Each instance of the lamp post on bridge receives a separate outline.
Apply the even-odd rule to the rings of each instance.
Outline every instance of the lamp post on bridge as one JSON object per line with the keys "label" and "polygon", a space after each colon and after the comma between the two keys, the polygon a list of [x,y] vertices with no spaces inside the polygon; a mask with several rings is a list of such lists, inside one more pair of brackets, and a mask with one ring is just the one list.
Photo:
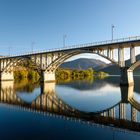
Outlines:
{"label": "lamp post on bridge", "polygon": [[65,42],[67,35],[65,33],[63,36],[63,47],[65,47]]}
{"label": "lamp post on bridge", "polygon": [[11,54],[11,48],[13,47],[9,46],[8,49],[9,53],[9,57]]}
{"label": "lamp post on bridge", "polygon": [[115,27],[112,23],[111,28],[111,36],[112,34],[111,38],[112,36],[112,42],[114,38],[114,29]]}
{"label": "lamp post on bridge", "polygon": [[33,53],[35,42],[32,42],[31,45],[31,49],[32,53]]}

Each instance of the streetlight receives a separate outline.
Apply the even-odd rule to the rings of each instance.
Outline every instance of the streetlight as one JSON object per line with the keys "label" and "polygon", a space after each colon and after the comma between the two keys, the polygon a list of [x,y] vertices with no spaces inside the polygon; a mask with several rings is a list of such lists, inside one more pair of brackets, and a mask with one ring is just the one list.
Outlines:
{"label": "streetlight", "polygon": [[33,50],[34,48],[35,42],[32,42],[31,45],[31,50],[33,54]]}
{"label": "streetlight", "polygon": [[114,35],[114,30],[115,26],[112,24],[111,28],[112,40],[113,41],[114,37],[113,39]]}
{"label": "streetlight", "polygon": [[63,47],[65,47],[65,42],[67,35],[65,33],[63,36]]}
{"label": "streetlight", "polygon": [[9,57],[11,54],[11,48],[13,47],[9,46],[8,48],[9,52]]}

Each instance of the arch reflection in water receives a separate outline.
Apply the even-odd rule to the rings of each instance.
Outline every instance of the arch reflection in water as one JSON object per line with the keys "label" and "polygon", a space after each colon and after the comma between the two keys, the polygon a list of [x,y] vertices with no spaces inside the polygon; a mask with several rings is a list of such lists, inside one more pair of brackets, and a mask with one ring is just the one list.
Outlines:
{"label": "arch reflection in water", "polygon": [[[107,109],[107,108],[111,108],[111,107],[116,105],[117,104],[121,101],[121,95],[120,90],[118,87],[112,86],[108,84],[104,84],[95,88],[91,88],[89,89],[87,84],[87,89],[79,89],[79,85],[82,86],[84,85],[80,85],[81,83],[78,83],[78,87],[75,87],[73,88],[65,85],[65,87],[62,85],[60,85],[56,86],[56,93],[60,99],[61,98],[64,101],[68,103],[72,107],[85,112],[100,112]],[[111,90],[108,90],[109,89]]]}
{"label": "arch reflection in water", "polygon": [[[140,131],[139,125],[140,125],[139,121],[137,119],[137,115],[140,110],[140,103],[134,99],[134,94],[133,90],[134,88],[133,86],[129,87],[125,86],[121,87],[120,92],[121,90],[121,101],[117,104],[116,105],[106,109],[94,112],[85,112],[72,107],[66,102],[59,98],[58,97],[55,90],[55,83],[44,83],[44,85],[41,85],[41,93],[30,103],[24,101],[16,94],[16,90],[14,88],[14,83],[12,82],[1,82],[0,93],[0,101],[1,103],[5,103],[11,105],[15,105],[18,107],[25,109],[29,109],[32,111],[34,111],[46,113],[51,113],[55,115],[59,115],[63,116],[67,118],[71,118],[79,120],[91,122],[108,125],[112,125],[113,123],[114,127],[125,128],[137,131]],[[125,105],[127,104],[130,103],[131,107],[131,120],[126,119],[126,112]],[[116,117],[118,112],[119,118]],[[117,109],[118,107],[118,111],[116,111]]]}

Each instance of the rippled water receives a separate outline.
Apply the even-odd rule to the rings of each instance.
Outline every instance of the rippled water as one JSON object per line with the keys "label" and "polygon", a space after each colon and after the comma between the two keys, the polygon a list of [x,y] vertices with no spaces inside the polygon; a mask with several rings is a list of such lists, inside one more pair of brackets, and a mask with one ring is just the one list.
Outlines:
{"label": "rippled water", "polygon": [[57,83],[33,84],[30,83],[26,84],[15,84],[12,82],[1,82],[0,107],[0,133],[1,139],[52,139],[56,140],[63,139],[77,139],[88,140],[95,139],[104,140],[125,139],[129,140],[134,139],[139,139],[140,137],[140,89],[139,85],[140,77],[135,77],[135,86],[127,87],[119,87],[119,77],[109,77],[105,79],[96,79],[93,81],[73,81],[66,83]]}

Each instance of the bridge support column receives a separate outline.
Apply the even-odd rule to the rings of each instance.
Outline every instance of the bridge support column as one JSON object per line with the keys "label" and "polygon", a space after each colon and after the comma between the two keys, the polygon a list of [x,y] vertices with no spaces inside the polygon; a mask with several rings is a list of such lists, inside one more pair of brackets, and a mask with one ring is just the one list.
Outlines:
{"label": "bridge support column", "polygon": [[130,49],[130,54],[131,64],[135,63],[136,61],[135,51],[135,47],[133,46],[131,46]]}
{"label": "bridge support column", "polygon": [[129,101],[129,99],[133,98],[134,94],[133,89],[134,91],[134,86],[120,86],[121,90],[121,99],[122,103],[128,103]]}
{"label": "bridge support column", "polygon": [[13,71],[7,72],[9,71],[5,72],[0,72],[0,81],[10,81],[14,80],[14,76]]}
{"label": "bridge support column", "polygon": [[124,54],[124,48],[119,48],[118,51],[118,62],[120,67],[125,67]]}
{"label": "bridge support column", "polygon": [[121,119],[125,119],[126,118],[126,114],[125,114],[126,112],[125,108],[125,104],[124,103],[120,103],[119,108],[119,118]]}
{"label": "bridge support column", "polygon": [[137,120],[137,110],[133,107],[131,105],[131,121],[136,122]]}
{"label": "bridge support column", "polygon": [[113,108],[109,110],[109,117],[115,118],[115,107],[113,107]]}
{"label": "bridge support column", "polygon": [[11,103],[9,102],[14,102],[15,98],[12,97],[17,95],[15,94],[14,93],[14,81],[1,81],[0,84],[0,101],[5,102],[9,101],[7,102]]}
{"label": "bridge support column", "polygon": [[55,91],[55,82],[48,83],[46,82],[45,84],[45,82],[41,84],[41,93],[44,94],[54,93]]}
{"label": "bridge support column", "polygon": [[42,70],[41,73],[41,82],[54,82],[55,80],[55,72],[47,72],[49,71]]}
{"label": "bridge support column", "polygon": [[120,69],[120,75],[121,73],[120,81],[120,85],[130,85],[128,86],[133,85],[134,85],[133,72],[132,70],[128,70],[128,68],[127,67],[123,67],[121,68]]}

